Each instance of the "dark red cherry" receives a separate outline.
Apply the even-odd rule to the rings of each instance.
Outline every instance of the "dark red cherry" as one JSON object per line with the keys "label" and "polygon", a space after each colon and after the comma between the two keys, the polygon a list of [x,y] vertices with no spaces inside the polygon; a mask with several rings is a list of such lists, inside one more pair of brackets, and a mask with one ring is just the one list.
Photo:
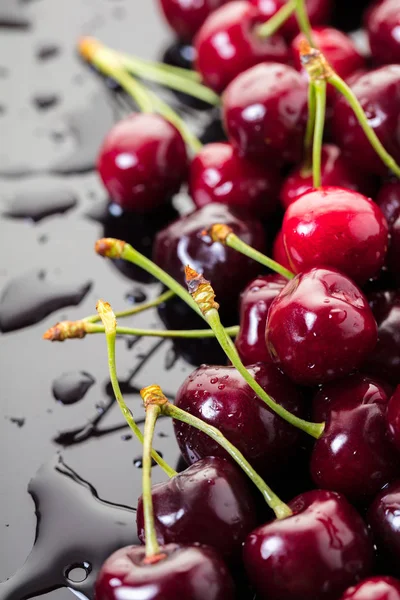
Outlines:
{"label": "dark red cherry", "polygon": [[287,279],[277,274],[273,274],[265,276],[259,277],[252,281],[241,294],[240,305],[240,328],[239,333],[235,341],[236,348],[244,365],[249,365],[259,362],[271,362],[272,360],[267,348],[265,341],[265,330],[268,310],[271,304],[287,283]]}
{"label": "dark red cherry", "polygon": [[274,212],[278,204],[278,198],[281,179],[279,172],[275,167],[266,168],[266,166],[249,160],[242,156],[228,143],[215,143],[204,146],[191,163],[189,178],[189,191],[195,203],[198,208],[213,202],[221,203],[250,213],[259,218],[265,217]]}
{"label": "dark red cherry", "polygon": [[170,196],[179,191],[187,173],[187,157],[185,144],[181,135],[175,127],[159,115],[142,113],[132,115],[120,121],[110,130],[103,143],[97,161],[97,169],[112,200],[128,211],[149,212],[162,205]]}
{"label": "dark red cherry", "polygon": [[272,255],[273,260],[274,260],[286,268],[287,268],[290,272],[292,268],[289,262],[283,240],[283,233],[280,229],[274,241]]}
{"label": "dark red cherry", "polygon": [[359,366],[374,348],[377,338],[377,325],[367,301],[360,289],[347,277],[335,269],[313,268],[298,275],[288,283],[279,295],[272,303],[268,313],[266,331],[266,341],[271,355],[275,361],[291,379],[298,383],[306,385],[315,385],[344,376]]}
{"label": "dark red cherry", "polygon": [[373,546],[366,526],[356,511],[342,495],[329,491],[316,490],[304,493],[293,500],[289,504],[294,514],[289,518],[273,521],[258,528],[249,535],[244,546],[244,559],[246,570],[261,598],[285,600],[337,600],[338,596],[349,586],[370,574],[373,563]]}
{"label": "dark red cherry", "polygon": [[385,576],[375,576],[365,580],[355,586],[353,586],[347,590],[340,600],[400,600],[400,581],[391,577]]}
{"label": "dark red cherry", "polygon": [[175,32],[178,38],[182,40],[189,41],[193,38],[209,15],[216,9],[224,4],[228,0],[159,0],[160,7],[169,25]]}
{"label": "dark red cherry", "polygon": [[[211,457],[200,460],[166,482],[154,485],[152,489],[156,534],[159,542],[163,544],[173,543],[190,544],[196,542],[213,547],[227,560],[237,559],[241,557],[242,544],[250,531],[257,525],[256,508],[252,493],[249,487],[249,481],[237,466],[222,458]],[[138,534],[141,541],[145,540],[143,505],[140,497],[137,509],[137,520]]]}
{"label": "dark red cherry", "polygon": [[273,63],[262,63],[240,74],[228,87],[223,97],[223,118],[229,139],[241,154],[263,161],[263,164],[297,162],[301,160],[303,149],[303,140],[307,116],[307,83],[303,77],[290,66]]}
{"label": "dark red cherry", "polygon": [[285,248],[293,270],[300,272],[310,267],[327,266],[334,267],[346,274],[359,284],[363,284],[379,272],[385,261],[388,242],[388,226],[381,210],[373,201],[354,191],[336,187],[328,187],[310,191],[304,194],[288,207],[283,222],[282,228]]}
{"label": "dark red cherry", "polygon": [[398,574],[398,567],[400,559],[400,522],[399,518],[400,510],[400,481],[396,481],[378,494],[372,503],[368,511],[367,520],[371,528],[378,551],[384,562],[386,572],[391,571]]}
{"label": "dark red cherry", "polygon": [[400,28],[400,14],[398,0],[385,0],[371,10],[367,19],[367,30],[371,51],[374,61],[380,64],[389,64],[400,63],[400,38],[399,34]]}
{"label": "dark red cherry", "polygon": [[[400,95],[400,65],[388,65],[372,71],[356,79],[352,88],[367,116],[369,123],[385,148],[393,157],[398,164],[400,160],[400,133],[398,103]],[[343,150],[347,159],[367,172],[382,175],[386,175],[387,169],[368,141],[345,97],[338,97],[335,103],[332,118],[332,134],[337,143]]]}
{"label": "dark red cherry", "polygon": [[383,486],[392,481],[400,472],[400,460],[398,455],[390,441],[386,418],[389,398],[384,387],[377,381],[362,375],[353,375],[342,380],[324,385],[317,393],[314,399],[313,418],[319,422],[326,421],[324,434],[315,443],[310,462],[311,475],[317,487],[334,490],[344,494],[353,501],[361,501],[376,494]]}
{"label": "dark red cherry", "polygon": [[256,26],[264,21],[262,16],[256,8],[243,0],[234,0],[214,12],[206,21],[196,36],[195,45],[197,54],[196,68],[201,75],[205,84],[220,94],[234,78],[247,69],[264,61],[269,61],[285,63],[289,60],[289,48],[281,35],[275,35],[262,39],[257,34]]}
{"label": "dark red cherry", "polygon": [[[375,177],[369,176],[364,172],[348,162],[343,156],[340,149],[336,146],[332,144],[324,144],[322,149],[321,164],[321,182],[323,187],[334,186],[356,191],[371,197],[375,191]],[[284,182],[280,192],[280,199],[282,204],[285,209],[293,202],[306,192],[313,190],[313,179],[312,172],[301,165],[294,167]]]}
{"label": "dark red cherry", "polygon": [[[299,446],[301,438],[299,430],[290,425],[270,410],[262,400],[258,398],[233,366],[218,366],[202,365],[187,378],[179,389],[175,401],[176,405],[219,429],[243,454],[259,473],[265,476],[273,473],[287,462]],[[274,400],[296,415],[304,417],[304,402],[302,396],[284,375],[271,364],[258,363],[246,368],[265,391],[272,396]],[[185,459],[189,464],[209,455],[227,457],[226,452],[206,435],[181,422],[174,422],[175,433],[179,447]]]}
{"label": "dark red cherry", "polygon": [[199,545],[188,546],[169,544],[160,548],[163,558],[151,564],[146,563],[144,547],[130,546],[121,549],[110,556],[101,568],[95,587],[95,594],[96,600],[122,600],[123,598],[131,600],[174,600],[178,598],[196,600],[234,600],[233,582],[225,565],[216,552],[211,548]]}
{"label": "dark red cherry", "polygon": [[387,420],[390,438],[396,447],[400,452],[400,384],[396,389],[388,404]]}
{"label": "dark red cherry", "polygon": [[380,190],[376,199],[376,202],[385,216],[389,225],[389,247],[387,259],[387,265],[390,272],[393,276],[396,282],[400,285],[400,184],[397,180],[383,185]]}
{"label": "dark red cherry", "polygon": [[[328,22],[332,9],[332,0],[306,0],[306,7],[308,16],[312,25],[321,25]],[[250,3],[256,6],[262,15],[265,21],[274,16],[279,9],[286,3],[286,0],[250,0]],[[298,22],[293,14],[282,26],[278,32],[290,41],[299,31]]]}

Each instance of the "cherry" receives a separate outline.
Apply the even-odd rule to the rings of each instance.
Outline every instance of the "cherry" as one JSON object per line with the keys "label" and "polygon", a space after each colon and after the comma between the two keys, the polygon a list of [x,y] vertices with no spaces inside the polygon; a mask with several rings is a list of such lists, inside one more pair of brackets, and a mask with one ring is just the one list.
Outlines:
{"label": "cherry", "polygon": [[223,118],[229,139],[240,153],[255,159],[274,163],[297,162],[301,160],[307,115],[307,83],[303,77],[291,67],[274,63],[262,63],[240,74],[228,87],[223,97]]}
{"label": "cherry", "polygon": [[281,177],[278,170],[273,167],[268,169],[263,165],[252,162],[243,157],[228,143],[215,143],[206,145],[197,155],[192,162],[190,169],[189,182],[190,193],[197,207],[201,207],[212,202],[219,202],[252,213],[257,217],[266,217],[276,210]]}
{"label": "cherry", "polygon": [[387,420],[389,431],[390,436],[392,441],[398,450],[400,451],[400,385],[399,385],[390,400],[388,405],[387,416]]}
{"label": "cherry", "polygon": [[348,589],[342,597],[341,600],[400,600],[400,581],[390,577],[380,576],[376,576],[365,580],[360,583],[359,584]]}
{"label": "cherry", "polygon": [[307,599],[320,600],[335,600],[345,589],[370,573],[373,562],[373,546],[366,526],[356,511],[343,496],[331,491],[316,490],[304,493],[291,501],[289,505],[294,515],[283,520],[276,520],[259,527],[248,536],[244,546],[244,562],[249,577],[262,598],[275,598],[281,600],[303,600]]}
{"label": "cherry", "polygon": [[344,494],[351,500],[358,501],[374,495],[386,484],[392,481],[400,472],[400,462],[396,452],[390,441],[386,418],[389,397],[386,388],[377,381],[362,375],[353,375],[342,380],[324,385],[317,393],[314,399],[313,418],[326,423],[323,435],[315,443],[310,462],[311,475],[317,487],[334,490]]}
{"label": "cherry", "polygon": [[265,330],[268,310],[272,302],[286,285],[288,280],[277,274],[270,275],[259,277],[252,281],[241,294],[240,305],[240,330],[235,342],[236,348],[244,365],[249,365],[259,362],[271,362],[271,357],[267,349],[265,342]]}
{"label": "cherry", "polygon": [[[287,462],[299,446],[301,438],[300,432],[271,411],[262,400],[258,398],[233,366],[218,366],[202,365],[191,374],[184,382],[177,393],[175,404],[180,408],[216,427],[237,447],[256,470],[263,475],[270,475]],[[265,391],[289,411],[300,416],[304,416],[304,404],[302,396],[280,371],[270,364],[257,363],[247,369]],[[192,463],[206,456],[228,456],[223,449],[204,434],[193,428],[180,422],[174,422],[175,434],[182,454],[187,462]]]}
{"label": "cherry", "polygon": [[283,240],[283,234],[282,230],[279,230],[275,238],[273,246],[272,256],[273,260],[274,260],[286,268],[290,271],[292,267],[289,262]]}
{"label": "cherry", "polygon": [[[372,71],[360,77],[353,83],[352,88],[367,116],[369,123],[385,148],[398,163],[400,159],[400,133],[398,107],[398,99],[400,95],[400,65],[388,65]],[[349,161],[357,165],[365,171],[382,175],[386,175],[387,169],[368,141],[345,97],[338,97],[334,105],[332,120],[332,132],[337,144],[341,147]]]}
{"label": "cherry", "polygon": [[178,192],[187,172],[187,157],[185,144],[178,130],[161,116],[154,114],[134,114],[115,124],[103,142],[97,161],[97,168],[104,184],[113,201],[126,210],[138,212],[149,212],[162,205],[171,195]]}
{"label": "cherry", "polygon": [[391,274],[395,277],[396,283],[400,284],[400,183],[397,181],[385,183],[380,190],[378,195],[376,201],[386,218],[389,225],[390,238],[387,265]]}
{"label": "cherry", "polygon": [[[255,503],[246,479],[237,466],[222,458],[209,457],[198,461],[168,481],[154,485],[152,491],[156,531],[158,540],[161,544],[176,543],[189,544],[197,542],[213,547],[227,560],[238,559],[241,555],[242,544],[247,535],[257,524]],[[138,534],[141,541],[145,540],[143,503],[140,497],[137,509]]]}
{"label": "cherry", "polygon": [[[336,186],[359,192],[365,195],[372,196],[375,191],[375,177],[366,175],[366,173],[352,165],[343,157],[339,148],[332,144],[324,144],[322,148],[321,163],[321,182],[323,187],[332,186]],[[280,193],[280,199],[282,204],[285,209],[293,202],[306,192],[310,191],[314,188],[312,173],[310,169],[305,169],[304,166],[296,166],[289,174],[282,187]]]}
{"label": "cherry", "polygon": [[214,550],[205,546],[186,546],[174,544],[169,544],[161,548],[161,555],[154,557],[155,561],[151,563],[146,561],[144,547],[130,546],[121,549],[110,556],[101,568],[95,587],[95,596],[97,600],[118,600],[129,597],[130,600],[175,600],[179,598],[185,598],[193,600],[233,600],[234,596],[233,583],[225,565]]}
{"label": "cherry", "polygon": [[288,283],[279,295],[272,303],[268,313],[266,331],[266,343],[273,359],[291,379],[300,384],[314,385],[341,377],[358,367],[375,346],[377,338],[377,325],[364,295],[350,279],[336,270],[324,268],[313,268],[298,275]]}
{"label": "cherry", "polygon": [[160,7],[167,21],[170,26],[181,40],[190,41],[195,35],[209,15],[216,9],[224,4],[228,0],[159,0]]}
{"label": "cherry", "polygon": [[378,273],[384,263],[388,241],[388,225],[379,207],[371,200],[356,192],[336,187],[326,187],[305,193],[287,208],[282,227],[284,243],[288,257],[293,269],[298,272],[314,266],[326,265],[337,268],[361,285]]}
{"label": "cherry", "polygon": [[220,94],[234,78],[247,69],[264,61],[271,61],[284,63],[289,60],[289,50],[286,43],[282,37],[277,34],[263,39],[257,35],[256,25],[263,23],[263,17],[257,9],[244,0],[234,0],[214,12],[206,21],[198,33],[195,43],[197,53],[196,68],[200,73],[205,84]]}
{"label": "cherry", "polygon": [[384,0],[371,10],[367,19],[367,31],[372,55],[374,60],[381,64],[391,64],[400,62],[400,41],[398,33],[400,29],[400,21],[399,6],[397,0]]}
{"label": "cherry", "polygon": [[400,481],[396,481],[377,495],[370,507],[367,514],[367,519],[373,533],[375,543],[377,544],[379,554],[381,555],[387,569],[392,567],[394,573],[398,573],[398,565],[400,558],[400,524],[398,516],[400,509]]}

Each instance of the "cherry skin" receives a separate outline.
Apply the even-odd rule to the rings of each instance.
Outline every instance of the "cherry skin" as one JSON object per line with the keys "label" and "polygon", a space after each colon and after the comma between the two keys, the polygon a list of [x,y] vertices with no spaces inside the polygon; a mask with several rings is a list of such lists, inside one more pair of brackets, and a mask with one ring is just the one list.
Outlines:
{"label": "cherry skin", "polygon": [[394,278],[396,283],[400,285],[400,184],[397,180],[383,185],[380,190],[376,199],[376,202],[385,216],[389,225],[390,240],[387,261],[388,268]]}
{"label": "cherry skin", "polygon": [[234,600],[233,582],[225,565],[216,552],[209,547],[197,545],[189,546],[169,544],[160,548],[162,559],[150,564],[146,562],[145,551],[143,547],[135,546],[124,547],[110,556],[102,566],[95,587],[95,596],[97,600],[120,600],[127,597],[131,600],[175,600],[179,598],[185,598],[193,600]]}
{"label": "cherry skin", "polygon": [[160,7],[169,25],[181,40],[190,41],[195,35],[209,15],[216,9],[224,4],[228,0],[159,0]]}
{"label": "cherry skin", "polygon": [[393,481],[400,472],[400,463],[398,455],[390,441],[386,418],[389,398],[384,387],[377,381],[363,375],[353,375],[342,380],[324,385],[317,393],[314,399],[313,419],[319,422],[326,421],[324,434],[316,442],[313,449],[310,465],[311,475],[316,486],[320,488],[331,489],[344,494],[352,501],[362,501],[374,495],[385,485]]}
{"label": "cherry skin", "polygon": [[[210,457],[200,460],[169,480],[153,486],[152,493],[157,539],[162,544],[175,543],[190,544],[196,542],[213,547],[221,556],[230,561],[239,559],[241,555],[242,545],[247,535],[257,524],[255,503],[246,477],[237,466],[222,458],[216,457]],[[139,540],[145,542],[143,503],[140,497],[137,509],[137,521]]]}
{"label": "cherry skin", "polygon": [[357,368],[374,348],[377,340],[377,326],[365,296],[350,279],[337,270],[324,268],[313,268],[298,275],[288,283],[271,305],[268,313],[266,329],[266,344],[275,363],[295,382],[306,385],[315,385],[342,377]]}
{"label": "cherry skin", "polygon": [[335,600],[350,585],[369,575],[373,562],[373,546],[366,526],[356,511],[342,495],[329,491],[316,490],[304,493],[288,503],[294,515],[282,520],[276,520],[259,527],[248,536],[244,546],[244,563],[249,577],[261,597],[282,600]]}
{"label": "cherry skin", "polygon": [[287,279],[277,274],[271,274],[273,275],[261,276],[252,281],[241,294],[240,305],[240,328],[239,333],[235,341],[235,345],[243,364],[249,365],[259,362],[273,362],[265,344],[265,330],[268,311],[272,302],[286,285]]}
{"label": "cherry skin", "polygon": [[400,21],[399,6],[397,0],[385,0],[371,10],[367,19],[367,32],[372,55],[374,60],[380,64],[387,64],[400,63],[400,41],[398,33],[400,26]]}
{"label": "cherry skin", "polygon": [[[339,148],[332,144],[324,144],[322,149],[321,162],[321,183],[323,187],[335,186],[359,192],[370,197],[375,193],[375,178],[367,175],[361,170],[356,168],[347,161],[343,156]],[[313,190],[313,177],[310,169],[305,169],[304,166],[296,166],[290,173],[284,182],[280,192],[280,199],[282,204],[285,209],[302,195],[307,192]]]}
{"label": "cherry skin", "polygon": [[144,213],[158,208],[171,196],[179,190],[187,175],[187,157],[185,144],[180,134],[176,128],[158,114],[133,114],[114,125],[103,142],[97,161],[97,168],[101,178],[112,200],[126,210]]}
{"label": "cherry skin", "polygon": [[323,265],[337,268],[359,284],[363,284],[379,272],[384,263],[388,244],[388,226],[381,210],[373,201],[356,192],[336,187],[325,187],[305,193],[287,208],[282,226],[284,243],[293,271],[300,272],[311,267]]}
{"label": "cherry skin", "polygon": [[[372,71],[356,79],[352,88],[367,116],[371,126],[385,148],[393,157],[398,164],[400,160],[400,133],[398,103],[400,95],[400,65],[388,65]],[[332,118],[332,133],[337,143],[343,150],[347,159],[367,172],[382,175],[386,175],[387,169],[368,141],[345,98],[339,96],[335,103]]]}
{"label": "cherry skin", "polygon": [[398,516],[400,509],[400,481],[398,480],[382,491],[376,496],[369,509],[367,515],[367,520],[371,528],[378,551],[386,565],[386,569],[393,570],[393,573],[398,572],[398,565],[400,558],[400,525]]}
{"label": "cherry skin", "polygon": [[292,268],[289,262],[283,240],[283,234],[282,230],[279,230],[275,238],[273,246],[272,257],[278,263],[286,268],[287,268],[290,272]]}
{"label": "cherry skin", "polygon": [[[264,476],[271,475],[284,465],[297,450],[301,442],[300,432],[271,411],[263,401],[259,399],[233,366],[218,366],[202,365],[186,378],[178,391],[175,402],[177,406],[219,429],[233,445],[237,447],[257,471]],[[274,400],[296,415],[304,417],[304,402],[302,396],[280,371],[270,364],[257,363],[246,368],[266,392],[272,396]],[[216,443],[203,433],[181,422],[174,422],[175,435],[181,452],[187,463],[192,463],[209,455],[227,457],[226,452]]]}
{"label": "cherry skin", "polygon": [[195,203],[198,208],[213,202],[221,203],[251,213],[256,217],[266,217],[276,210],[281,178],[278,170],[273,167],[268,169],[263,165],[250,161],[243,157],[228,143],[215,143],[204,146],[191,163],[189,178],[189,191]]}
{"label": "cherry skin", "polygon": [[396,389],[388,404],[387,417],[387,421],[389,432],[390,437],[393,443],[400,452],[400,384]]}
{"label": "cherry skin", "polygon": [[359,584],[348,589],[342,597],[341,600],[400,600],[400,581],[391,577],[380,576],[376,576],[365,580],[360,583]]}
{"label": "cherry skin", "polygon": [[271,61],[284,63],[289,60],[289,49],[283,38],[279,35],[275,35],[262,39],[257,34],[256,26],[263,22],[262,16],[256,8],[243,0],[234,0],[214,12],[206,21],[198,33],[195,42],[195,46],[197,54],[196,68],[201,75],[205,84],[220,94],[234,78],[247,69],[264,61]]}
{"label": "cherry skin", "polygon": [[241,154],[260,161],[269,161],[267,164],[300,162],[303,151],[303,141],[307,117],[307,83],[303,77],[290,66],[273,63],[262,63],[242,73],[228,86],[223,97],[223,118],[229,139]]}

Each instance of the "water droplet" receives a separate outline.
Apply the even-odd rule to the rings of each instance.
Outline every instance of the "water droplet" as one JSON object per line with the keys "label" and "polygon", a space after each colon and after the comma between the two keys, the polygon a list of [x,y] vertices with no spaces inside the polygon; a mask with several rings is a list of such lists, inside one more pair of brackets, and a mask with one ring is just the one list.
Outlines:
{"label": "water droplet", "polygon": [[85,372],[67,372],[58,377],[53,383],[52,388],[52,392],[55,399],[66,405],[74,404],[83,398],[92,385],[95,383],[95,379],[89,374]]}
{"label": "water droplet", "polygon": [[144,291],[140,288],[135,288],[129,292],[125,294],[125,299],[132,304],[137,304],[144,303],[147,299],[147,297]]}
{"label": "water droplet", "polygon": [[39,110],[42,111],[47,110],[55,106],[59,103],[59,98],[57,94],[53,93],[41,93],[43,94],[38,94],[32,98],[33,105]]}
{"label": "water droplet", "polygon": [[21,186],[19,191],[15,193],[13,197],[8,200],[6,207],[2,212],[3,215],[13,218],[28,218],[36,222],[42,220],[43,218],[57,214],[62,214],[75,207],[77,203],[76,195],[69,189],[59,185],[50,184],[39,178],[25,183]]}
{"label": "water droplet", "polygon": [[219,383],[217,382],[219,381],[218,377],[214,377],[210,379],[210,383],[213,384]]}
{"label": "water droplet", "polygon": [[82,562],[84,563],[80,563],[69,565],[65,570],[65,576],[70,582],[75,583],[81,583],[85,581],[89,575],[92,569],[91,565],[87,562]]}

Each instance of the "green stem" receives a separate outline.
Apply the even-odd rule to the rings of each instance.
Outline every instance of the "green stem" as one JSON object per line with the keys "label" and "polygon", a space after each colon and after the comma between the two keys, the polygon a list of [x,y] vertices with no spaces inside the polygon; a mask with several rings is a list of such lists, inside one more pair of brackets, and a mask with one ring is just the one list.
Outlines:
{"label": "green stem", "polygon": [[315,45],[313,41],[311,24],[310,23],[305,3],[305,0],[297,0],[296,7],[296,16],[300,31],[302,32],[311,46]]}
{"label": "green stem", "polygon": [[161,411],[160,407],[156,405],[149,405],[146,409],[146,413],[144,433],[142,469],[142,495],[144,519],[145,543],[146,558],[152,558],[160,553],[160,547],[157,538],[154,521],[154,515],[152,495],[151,470],[152,470],[152,458],[151,453],[155,427],[157,419]]}
{"label": "green stem", "polygon": [[334,86],[347,100],[364,132],[370,143],[384,164],[400,179],[400,167],[391,155],[387,152],[372,128],[370,125],[361,105],[356,96],[349,86],[336,74],[334,74],[329,77],[328,82]]}
{"label": "green stem", "polygon": [[288,0],[288,2],[281,7],[270,19],[261,25],[256,28],[256,32],[259,38],[266,38],[274,35],[295,11],[297,6],[297,0]]}
{"label": "green stem", "polygon": [[[175,294],[170,290],[168,290],[153,300],[149,301],[119,312],[115,313],[115,318],[122,318],[138,314],[147,310],[151,308],[156,307],[172,298]],[[96,314],[82,319],[84,322],[91,323],[96,323],[101,320],[100,315]],[[98,333],[96,332],[88,331],[86,333]]]}
{"label": "green stem", "polygon": [[235,234],[229,233],[226,238],[225,242],[227,246],[256,261],[288,279],[292,279],[295,275],[284,267],[272,259],[266,256],[244,242]]}
{"label": "green stem", "polygon": [[308,117],[304,142],[305,159],[304,164],[302,168],[302,174],[305,176],[311,172],[312,168],[312,157],[313,139],[315,126],[316,112],[316,98],[314,82],[310,80],[308,90]]}
{"label": "green stem", "polygon": [[[140,337],[180,338],[193,339],[214,338],[215,336],[214,332],[210,329],[190,330],[169,330],[137,329],[117,326],[116,331],[116,335],[128,335]],[[85,328],[85,332],[88,334],[97,334],[106,332],[104,326],[95,324],[89,324]],[[239,326],[226,327],[225,330],[228,336],[233,337],[237,336],[239,330]]]}
{"label": "green stem", "polygon": [[168,402],[160,407],[162,412],[176,420],[183,422],[201,431],[210,437],[222,447],[236,462],[243,470],[260,491],[269,507],[273,510],[278,519],[283,519],[292,515],[292,511],[271,489],[257,473],[237,448],[231,444],[228,440],[219,430],[172,404]]}
{"label": "green stem", "polygon": [[136,57],[123,53],[118,53],[125,67],[128,71],[133,70],[139,62],[144,67],[148,67],[157,71],[172,75],[175,75],[187,80],[187,81],[201,84],[201,76],[197,71],[159,62]]}
{"label": "green stem", "polygon": [[316,111],[315,124],[313,142],[313,185],[315,189],[321,187],[321,160],[326,108],[326,89],[327,85],[325,80],[318,80],[310,84],[315,88]]}

